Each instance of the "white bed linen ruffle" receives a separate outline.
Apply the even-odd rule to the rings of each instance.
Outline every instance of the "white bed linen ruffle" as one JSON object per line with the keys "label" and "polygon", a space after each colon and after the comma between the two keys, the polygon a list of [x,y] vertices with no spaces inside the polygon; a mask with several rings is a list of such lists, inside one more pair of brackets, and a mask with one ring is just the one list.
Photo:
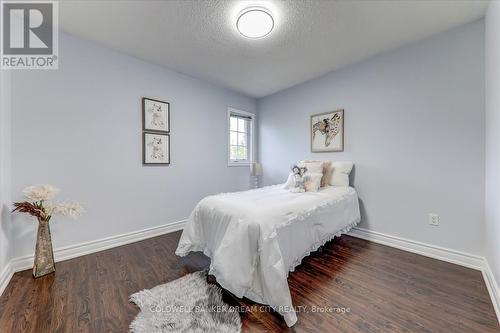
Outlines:
{"label": "white bed linen ruffle", "polygon": [[201,200],[191,214],[180,239],[176,254],[183,257],[192,251],[201,251],[211,259],[210,274],[214,275],[220,285],[238,297],[246,297],[256,302],[271,306],[283,316],[288,326],[295,324],[297,317],[293,307],[287,282],[288,273],[301,263],[302,259],[333,238],[347,232],[360,221],[359,203],[356,191],[351,187],[326,187],[317,192],[292,193],[284,189],[282,185],[275,185],[253,190],[209,196]]}

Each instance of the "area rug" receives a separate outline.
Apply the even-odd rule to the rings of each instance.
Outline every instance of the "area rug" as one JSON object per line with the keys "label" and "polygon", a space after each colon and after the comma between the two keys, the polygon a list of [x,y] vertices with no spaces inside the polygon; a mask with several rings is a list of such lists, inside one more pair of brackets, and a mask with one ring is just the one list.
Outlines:
{"label": "area rug", "polygon": [[189,274],[171,282],[157,286],[151,289],[138,292],[130,296],[130,301],[136,304],[141,311],[130,325],[130,332],[135,333],[164,333],[168,332],[197,333],[239,333],[241,329],[241,322],[239,314],[234,308],[226,304],[222,299],[220,286],[206,283],[206,272],[201,271]]}

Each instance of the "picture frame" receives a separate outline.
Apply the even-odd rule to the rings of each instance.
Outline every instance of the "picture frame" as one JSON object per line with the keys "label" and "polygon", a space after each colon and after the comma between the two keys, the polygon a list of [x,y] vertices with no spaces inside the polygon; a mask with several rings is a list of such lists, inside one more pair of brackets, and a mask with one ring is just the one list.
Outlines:
{"label": "picture frame", "polygon": [[343,108],[338,110],[311,115],[310,120],[310,132],[311,152],[340,152],[344,151],[344,112]]}
{"label": "picture frame", "polygon": [[168,133],[170,132],[170,103],[163,101],[146,97],[142,97],[142,126],[143,131],[150,131]]}
{"label": "picture frame", "polygon": [[165,133],[153,132],[143,132],[143,165],[170,165],[170,134]]}

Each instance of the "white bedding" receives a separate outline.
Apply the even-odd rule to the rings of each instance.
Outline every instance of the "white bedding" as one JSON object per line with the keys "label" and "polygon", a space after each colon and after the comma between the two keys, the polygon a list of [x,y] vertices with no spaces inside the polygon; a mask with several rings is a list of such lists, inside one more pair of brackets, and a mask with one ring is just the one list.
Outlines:
{"label": "white bedding", "polygon": [[191,251],[202,251],[211,258],[210,274],[214,275],[220,285],[238,297],[246,297],[256,302],[271,306],[283,316],[288,326],[295,324],[297,317],[293,307],[287,282],[288,272],[294,270],[304,257],[332,238],[346,232],[360,221],[360,214],[357,194],[353,187],[339,187],[329,186],[317,192],[292,193],[284,189],[282,185],[275,185],[253,190],[209,196],[201,200],[191,214],[182,234],[176,251],[176,255],[185,256]]}

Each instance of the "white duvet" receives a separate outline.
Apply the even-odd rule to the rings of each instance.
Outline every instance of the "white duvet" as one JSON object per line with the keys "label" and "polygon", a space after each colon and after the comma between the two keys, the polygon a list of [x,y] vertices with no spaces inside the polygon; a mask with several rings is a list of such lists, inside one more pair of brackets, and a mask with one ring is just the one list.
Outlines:
{"label": "white duvet", "polygon": [[180,239],[176,254],[183,257],[191,251],[202,251],[211,258],[210,274],[214,275],[220,285],[238,297],[246,297],[258,303],[270,305],[283,316],[288,326],[294,325],[297,319],[291,300],[287,280],[288,272],[294,270],[304,257],[332,238],[346,232],[360,221],[360,214],[357,194],[353,187],[339,187],[329,186],[317,192],[292,193],[284,189],[281,184],[248,191],[221,194],[207,197],[201,200],[191,214]]}

